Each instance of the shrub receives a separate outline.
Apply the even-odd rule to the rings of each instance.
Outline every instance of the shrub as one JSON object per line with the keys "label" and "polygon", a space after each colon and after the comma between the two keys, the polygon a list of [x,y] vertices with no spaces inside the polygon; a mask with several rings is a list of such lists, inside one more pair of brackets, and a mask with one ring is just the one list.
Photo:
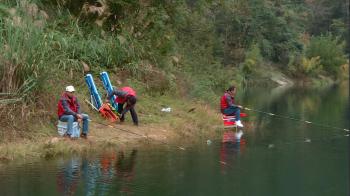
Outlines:
{"label": "shrub", "polygon": [[306,75],[315,75],[321,71],[322,67],[319,55],[316,57],[306,58],[302,58],[300,66],[299,65],[300,72],[305,74]]}
{"label": "shrub", "polygon": [[346,63],[347,60],[344,51],[345,43],[339,41],[338,37],[335,37],[330,34],[325,35],[317,36],[311,38],[310,43],[306,50],[306,57],[310,59],[315,57],[319,57],[320,61],[320,65],[321,63],[323,65],[323,69],[332,75],[336,75],[338,72],[340,66]]}
{"label": "shrub", "polygon": [[255,73],[256,71],[257,66],[261,65],[262,61],[263,63],[263,58],[261,54],[260,49],[257,44],[254,44],[247,52],[245,56],[245,60],[242,65],[242,72],[247,76],[248,76]]}

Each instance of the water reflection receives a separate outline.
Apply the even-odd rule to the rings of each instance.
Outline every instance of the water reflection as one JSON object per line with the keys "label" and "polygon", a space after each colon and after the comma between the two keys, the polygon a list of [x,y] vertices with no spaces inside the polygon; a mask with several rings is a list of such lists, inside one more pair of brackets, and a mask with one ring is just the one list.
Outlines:
{"label": "water reflection", "polygon": [[131,181],[133,180],[134,176],[134,171],[135,163],[137,152],[136,150],[132,150],[132,151],[129,157],[126,157],[123,151],[119,152],[118,155],[118,160],[116,164],[116,172],[118,177],[122,182],[120,190],[120,192],[127,193],[132,193],[131,189],[130,188]]}
{"label": "water reflection", "polygon": [[244,153],[246,143],[246,139],[242,137],[244,134],[242,130],[235,131],[231,130],[228,130],[223,133],[220,151],[220,155],[221,171],[222,174],[226,174],[228,170],[228,168],[232,167],[235,163],[235,162],[242,153]]}
{"label": "water reflection", "polygon": [[[77,157],[73,157],[65,161],[59,161],[59,170],[56,177],[58,191],[63,195],[76,195],[74,194],[83,195],[108,195],[112,192],[121,192],[127,195],[132,194],[131,184],[135,174],[134,170],[136,161],[137,150],[133,149],[128,156],[124,151],[115,152],[115,151],[103,153],[100,157],[96,158]],[[77,185],[83,185],[80,187]]]}
{"label": "water reflection", "polygon": [[63,160],[58,161],[60,162],[58,163],[65,166],[57,173],[56,181],[58,190],[63,195],[73,195],[76,191],[78,183],[80,176],[80,162],[81,164],[80,158],[74,157],[64,162]]}
{"label": "water reflection", "polygon": [[115,152],[107,152],[109,153],[104,153],[97,159],[89,160],[85,158],[82,159],[82,178],[84,187],[83,189],[84,195],[106,195],[111,188],[114,176],[115,176],[115,172],[113,168],[113,164],[116,159]]}
{"label": "water reflection", "polygon": [[98,162],[98,160],[88,160],[84,158],[82,161],[82,176],[84,188],[84,195],[95,195],[96,193],[97,181],[99,177],[100,173],[100,168]]}

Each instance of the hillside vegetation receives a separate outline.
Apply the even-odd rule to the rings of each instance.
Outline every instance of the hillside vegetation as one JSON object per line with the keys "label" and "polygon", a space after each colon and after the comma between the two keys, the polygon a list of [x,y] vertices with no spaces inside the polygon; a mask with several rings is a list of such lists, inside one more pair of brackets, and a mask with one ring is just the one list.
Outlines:
{"label": "hillside vegetation", "polygon": [[137,89],[139,94],[150,99],[155,99],[160,96],[182,97],[188,100],[201,100],[211,103],[217,102],[217,94],[233,83],[239,86],[248,85],[267,77],[267,70],[277,70],[296,80],[306,80],[328,78],[339,80],[347,66],[347,53],[350,49],[346,44],[349,38],[347,8],[347,0],[165,0],[4,0],[0,0],[0,108],[0,138],[28,137],[28,125],[33,122],[52,123],[56,121],[55,113],[58,96],[66,85],[73,84],[79,89],[80,98],[88,94],[83,75],[89,72],[97,78],[99,71],[109,71],[114,85],[132,85]]}

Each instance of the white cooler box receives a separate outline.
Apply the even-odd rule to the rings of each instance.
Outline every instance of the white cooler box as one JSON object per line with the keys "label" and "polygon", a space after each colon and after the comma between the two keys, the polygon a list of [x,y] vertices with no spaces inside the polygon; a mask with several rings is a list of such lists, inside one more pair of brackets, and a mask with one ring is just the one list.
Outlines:
{"label": "white cooler box", "polygon": [[[67,125],[68,123],[66,122],[58,121],[57,127],[58,129],[58,133],[61,137],[62,136],[67,132]],[[72,133],[71,137],[73,138],[76,137],[80,137],[80,130],[79,123],[77,122],[73,122]]]}

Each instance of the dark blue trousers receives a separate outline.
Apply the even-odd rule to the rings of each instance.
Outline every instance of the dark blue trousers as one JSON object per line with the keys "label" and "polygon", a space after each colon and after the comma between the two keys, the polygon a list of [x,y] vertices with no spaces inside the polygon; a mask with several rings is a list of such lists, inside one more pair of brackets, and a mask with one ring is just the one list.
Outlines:
{"label": "dark blue trousers", "polygon": [[229,106],[229,107],[223,110],[223,114],[231,116],[235,115],[233,116],[235,116],[235,120],[237,121],[240,120],[240,108],[235,106]]}
{"label": "dark blue trousers", "polygon": [[[133,122],[136,125],[138,125],[138,117],[136,112],[134,108],[135,107],[131,107],[129,110],[130,111]],[[117,112],[120,114],[122,113],[124,104],[118,103],[118,108]],[[122,122],[126,119],[125,118],[123,114],[120,118],[120,119]]]}

